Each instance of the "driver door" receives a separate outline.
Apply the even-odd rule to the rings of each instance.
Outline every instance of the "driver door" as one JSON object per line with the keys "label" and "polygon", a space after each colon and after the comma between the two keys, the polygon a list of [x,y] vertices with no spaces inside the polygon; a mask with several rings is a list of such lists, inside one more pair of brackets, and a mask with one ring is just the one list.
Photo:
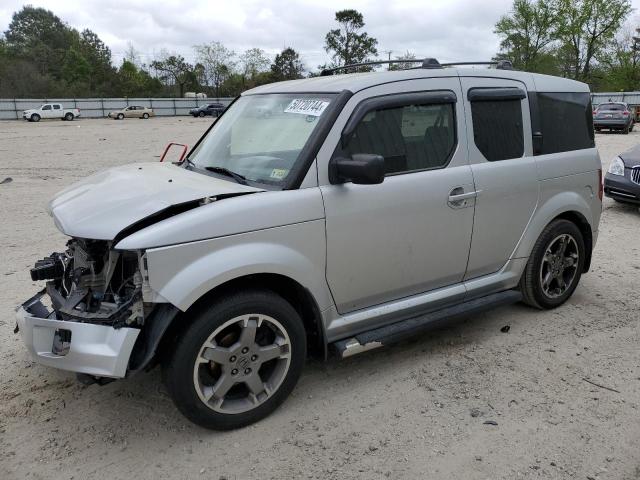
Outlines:
{"label": "driver door", "polygon": [[471,239],[474,205],[474,183],[467,156],[464,109],[458,80],[442,78],[405,81],[372,88],[353,96],[343,113],[361,111],[363,115],[346,146],[340,140],[334,154],[342,156],[363,153],[383,155],[385,161],[386,177],[381,185],[357,185],[352,183],[328,184],[321,186],[325,206],[327,253],[327,280],[340,314],[384,303],[461,282],[465,274]]}

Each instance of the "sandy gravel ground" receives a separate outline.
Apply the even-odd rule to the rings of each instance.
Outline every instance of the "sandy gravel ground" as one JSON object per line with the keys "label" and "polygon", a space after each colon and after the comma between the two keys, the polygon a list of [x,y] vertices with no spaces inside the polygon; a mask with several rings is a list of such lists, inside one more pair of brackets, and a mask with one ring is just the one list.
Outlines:
{"label": "sandy gravel ground", "polygon": [[[607,199],[592,267],[568,304],[554,311],[540,312],[518,305],[479,315],[395,348],[380,350],[342,362],[310,363],[292,397],[272,417],[246,429],[224,433],[209,432],[191,425],[176,411],[160,383],[158,370],[104,386],[79,386],[73,374],[40,367],[29,359],[14,329],[14,307],[39,288],[29,278],[28,269],[37,259],[61,247],[65,240],[45,212],[46,201],[60,188],[104,166],[157,159],[166,141],[194,143],[211,119],[159,118],[153,120],[48,122],[38,123],[0,122],[0,180],[11,176],[14,181],[0,186],[0,479],[207,478],[211,479],[280,478],[366,479],[383,478],[482,479],[521,478],[640,479],[640,356],[639,343],[640,215],[637,208],[619,205]],[[605,167],[613,155],[639,142],[640,131],[627,135],[598,134],[597,141]],[[605,390],[586,382],[585,378],[618,391]]]}

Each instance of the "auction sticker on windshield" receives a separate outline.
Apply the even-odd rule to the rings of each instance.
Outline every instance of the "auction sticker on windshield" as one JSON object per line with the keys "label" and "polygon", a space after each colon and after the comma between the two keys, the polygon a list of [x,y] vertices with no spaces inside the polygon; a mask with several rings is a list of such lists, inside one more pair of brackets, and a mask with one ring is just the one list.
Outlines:
{"label": "auction sticker on windshield", "polygon": [[294,99],[287,107],[284,111],[286,113],[294,113],[315,116],[320,116],[329,104],[331,102],[318,99]]}

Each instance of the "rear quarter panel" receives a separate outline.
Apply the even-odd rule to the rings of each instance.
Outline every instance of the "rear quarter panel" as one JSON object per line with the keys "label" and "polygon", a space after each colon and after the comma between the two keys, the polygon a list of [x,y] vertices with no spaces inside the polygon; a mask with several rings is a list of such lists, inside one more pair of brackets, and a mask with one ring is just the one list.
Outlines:
{"label": "rear quarter panel", "polygon": [[587,149],[539,156],[535,156],[540,184],[540,195],[538,207],[514,254],[513,258],[523,258],[529,256],[536,241],[548,223],[563,213],[574,211],[580,213],[591,226],[594,242],[597,236],[602,207],[602,203],[598,197],[599,183],[598,171],[601,167],[600,157],[596,148]]}

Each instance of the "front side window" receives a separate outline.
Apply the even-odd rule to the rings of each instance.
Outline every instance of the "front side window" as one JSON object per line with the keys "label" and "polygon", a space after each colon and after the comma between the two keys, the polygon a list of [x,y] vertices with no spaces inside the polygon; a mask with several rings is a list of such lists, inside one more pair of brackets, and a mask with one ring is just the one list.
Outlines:
{"label": "front side window", "polygon": [[[591,148],[595,147],[593,128],[593,116],[589,93],[567,93],[537,92],[541,131],[542,135],[542,143],[540,154],[549,154]],[[620,104],[613,104],[620,107],[624,111],[624,106]]]}
{"label": "front side window", "polygon": [[42,108],[43,112],[45,110],[51,110],[51,105],[44,105]]}
{"label": "front side window", "polygon": [[283,94],[248,95],[239,98],[214,125],[190,155],[188,164],[194,169],[218,173],[223,169],[232,172],[242,181],[284,187],[300,167],[300,155],[336,95],[332,94],[309,94],[293,93]]}
{"label": "front side window", "polygon": [[344,153],[348,155],[363,153],[380,155],[384,158],[386,173],[391,174],[445,167],[448,162],[456,144],[454,103],[443,103],[441,104],[419,104],[377,109],[367,113],[359,123],[344,149]]}
{"label": "front side window", "polygon": [[523,157],[524,151],[524,142],[521,100],[517,99],[503,99],[472,101],[471,106],[474,137],[474,142],[478,149],[488,161],[498,161]]}

